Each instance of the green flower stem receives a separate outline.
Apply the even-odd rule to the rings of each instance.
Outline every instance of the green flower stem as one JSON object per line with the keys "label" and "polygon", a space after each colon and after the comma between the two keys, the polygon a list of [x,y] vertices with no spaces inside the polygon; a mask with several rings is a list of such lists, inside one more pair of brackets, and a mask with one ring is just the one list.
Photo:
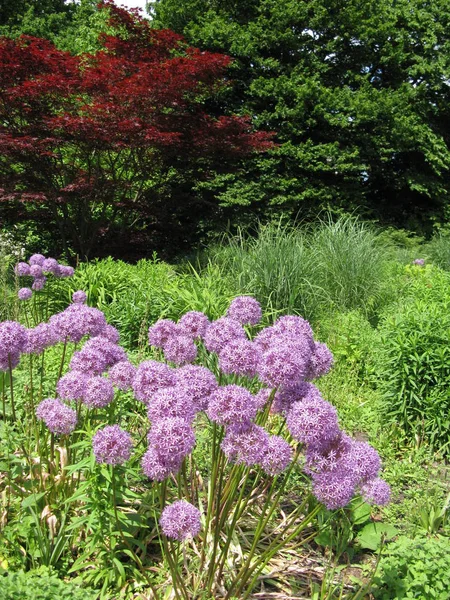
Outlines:
{"label": "green flower stem", "polygon": [[67,337],[64,342],[62,354],[56,383],[55,384],[55,388],[61,376],[64,366],[67,344]]}
{"label": "green flower stem", "polygon": [[11,411],[13,420],[16,421],[15,403],[14,398],[14,394],[12,368],[11,356],[8,353],[9,378],[10,376],[10,389],[11,407]]}
{"label": "green flower stem", "polygon": [[219,484],[216,497],[215,516],[213,543],[213,548],[208,570],[207,583],[207,588],[212,593],[212,589],[216,564],[215,561],[220,534],[220,516],[221,504],[220,500],[221,496],[224,477],[225,465],[224,455],[221,451],[218,458]]}

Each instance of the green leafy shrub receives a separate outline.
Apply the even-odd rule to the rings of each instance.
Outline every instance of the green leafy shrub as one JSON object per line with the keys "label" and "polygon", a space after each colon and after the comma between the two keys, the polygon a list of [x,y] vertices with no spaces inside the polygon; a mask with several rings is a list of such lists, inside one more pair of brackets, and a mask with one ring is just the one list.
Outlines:
{"label": "green leafy shrub", "polygon": [[432,239],[426,246],[426,253],[434,264],[443,269],[450,272],[450,232],[446,231],[435,236]]}
{"label": "green leafy shrub", "polygon": [[402,536],[392,543],[388,545],[379,565],[379,573],[374,579],[373,597],[377,600],[407,599],[434,600],[447,600],[450,596],[450,543],[448,539],[442,536],[412,539]]}
{"label": "green leafy shrub", "polygon": [[384,414],[388,420],[397,422],[410,437],[415,435],[425,439],[433,447],[447,454],[450,450],[450,345],[450,276],[436,269],[417,269],[418,274],[411,277],[409,296],[404,299],[403,304],[396,304],[384,316],[380,325],[381,343],[374,354],[377,381],[384,399]]}
{"label": "green leafy shrub", "polygon": [[97,593],[86,588],[82,588],[74,582],[65,582],[61,580],[54,574],[46,568],[41,567],[38,570],[27,572],[20,571],[16,573],[10,573],[0,577],[0,597],[5,600],[93,600],[97,597]]}

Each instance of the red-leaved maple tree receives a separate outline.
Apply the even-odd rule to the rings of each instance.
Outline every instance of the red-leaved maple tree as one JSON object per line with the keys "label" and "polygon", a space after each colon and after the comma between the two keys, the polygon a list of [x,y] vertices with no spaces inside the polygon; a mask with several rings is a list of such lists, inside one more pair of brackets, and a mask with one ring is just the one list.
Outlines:
{"label": "red-leaved maple tree", "polygon": [[112,227],[129,228],[140,222],[150,223],[155,199],[161,206],[173,192],[170,183],[182,173],[208,178],[210,173],[225,170],[250,152],[263,150],[271,146],[270,134],[252,131],[249,120],[241,117],[210,114],[205,107],[207,100],[225,85],[229,57],[188,47],[182,37],[169,30],[155,30],[135,11],[126,11],[107,0],[98,5],[110,11],[110,23],[117,35],[102,34],[102,50],[95,54],[75,56],[59,50],[46,40],[23,36],[15,40],[0,37],[0,210],[11,219],[32,215],[49,226],[57,227],[66,252],[70,247],[85,258],[91,254],[98,238]]}

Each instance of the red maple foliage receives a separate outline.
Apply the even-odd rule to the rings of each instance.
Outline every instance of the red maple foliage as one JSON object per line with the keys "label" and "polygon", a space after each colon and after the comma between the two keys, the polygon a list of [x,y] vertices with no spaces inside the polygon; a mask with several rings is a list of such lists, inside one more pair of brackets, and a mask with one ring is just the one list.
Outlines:
{"label": "red maple foliage", "polygon": [[15,217],[28,214],[32,205],[36,217],[49,224],[57,225],[66,251],[70,247],[83,256],[90,256],[97,236],[119,222],[126,228],[152,214],[151,196],[164,200],[164,194],[170,194],[169,182],[183,171],[207,178],[212,171],[230,168],[238,160],[251,152],[265,150],[272,145],[270,133],[253,131],[248,118],[208,114],[204,102],[227,84],[226,71],[231,59],[221,54],[206,52],[187,46],[182,37],[169,30],[155,30],[136,12],[116,7],[111,0],[106,0],[98,5],[110,11],[110,25],[118,31],[117,35],[101,34],[102,50],[93,55],[74,56],[58,49],[46,40],[23,36],[16,40],[0,37],[0,174],[2,178],[0,201],[4,213],[14,205]]}

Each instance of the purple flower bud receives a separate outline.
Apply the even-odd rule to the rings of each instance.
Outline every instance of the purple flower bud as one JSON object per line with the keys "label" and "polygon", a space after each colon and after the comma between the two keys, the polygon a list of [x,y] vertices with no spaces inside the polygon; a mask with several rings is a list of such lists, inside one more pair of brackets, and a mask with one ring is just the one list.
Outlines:
{"label": "purple flower bud", "polygon": [[18,276],[29,276],[30,274],[30,267],[27,263],[23,262],[19,262],[15,267],[15,274]]}
{"label": "purple flower bud", "polygon": [[29,262],[29,264],[32,265],[37,265],[42,266],[43,263],[46,257],[41,254],[34,254],[30,257]]}
{"label": "purple flower bud", "polygon": [[148,405],[155,391],[161,388],[175,385],[176,378],[175,371],[166,364],[151,360],[140,363],[138,367],[132,386],[136,398]]}
{"label": "purple flower bud", "polygon": [[206,332],[204,339],[204,343],[208,351],[218,353],[231,341],[237,339],[247,339],[246,333],[241,324],[234,320],[227,317],[223,317],[211,323]]}
{"label": "purple flower bud", "polygon": [[114,389],[111,382],[106,378],[99,376],[93,376],[87,381],[82,400],[84,404],[90,408],[101,408],[106,406],[111,403],[114,398]]}
{"label": "purple flower bud", "polygon": [[82,304],[86,303],[87,297],[86,293],[81,290],[77,290],[79,291],[74,292],[72,296],[72,299],[73,303]]}
{"label": "purple flower bud", "polygon": [[60,277],[69,277],[73,276],[74,272],[74,268],[70,266],[60,265],[59,264],[58,275]]}
{"label": "purple flower bud", "polygon": [[164,534],[168,537],[176,540],[183,541],[188,538],[194,537],[198,535],[201,528],[200,511],[188,502],[183,500],[179,500],[170,505],[165,507],[161,515],[159,523]]}
{"label": "purple flower bud", "polygon": [[350,475],[341,473],[337,471],[332,472],[314,473],[312,477],[313,479],[313,492],[317,499],[325,505],[330,510],[332,510],[345,507],[351,500],[355,493],[356,485],[354,477]]}
{"label": "purple flower bud", "polygon": [[247,389],[236,385],[232,384],[230,385],[222,386],[212,393],[210,397],[207,412],[209,418],[221,425],[237,425],[248,422],[255,417],[258,409],[255,398]]}
{"label": "purple flower bud", "polygon": [[93,450],[96,462],[102,464],[107,464],[116,465],[123,464],[130,458],[133,446],[132,439],[129,433],[123,430],[117,425],[107,426],[102,429],[97,431],[93,438]]}
{"label": "purple flower bud", "polygon": [[34,328],[27,330],[27,343],[24,351],[28,354],[40,354],[47,348],[55,344],[59,341],[52,327],[47,323],[42,323]]}
{"label": "purple flower bud", "polygon": [[182,365],[193,362],[197,355],[197,348],[191,337],[184,335],[175,335],[167,340],[164,346],[164,357],[169,361],[177,365]]}
{"label": "purple flower bud", "polygon": [[414,265],[420,266],[424,266],[425,264],[425,259],[422,259],[418,258],[420,259],[415,259],[413,262]]}
{"label": "purple flower bud", "polygon": [[7,358],[7,354],[12,354],[24,352],[27,342],[27,331],[20,323],[13,321],[5,321],[0,323],[0,356],[4,356]]}
{"label": "purple flower bud", "polygon": [[323,399],[317,387],[310,383],[302,382],[292,387],[282,387],[276,391],[272,407],[272,412],[286,415],[290,409],[291,409],[295,402],[308,398],[309,399]]}
{"label": "purple flower bud", "polygon": [[86,335],[96,336],[101,334],[107,323],[104,315],[100,310],[89,307],[83,304],[71,304],[62,312],[52,316],[49,321],[55,333],[60,341],[69,340],[74,342],[78,342]]}
{"label": "purple flower bud", "polygon": [[258,367],[258,374],[261,381],[270,387],[280,387],[278,386],[292,387],[304,380],[307,375],[310,366],[311,350],[307,344],[304,344],[302,339],[283,338],[278,337],[273,340],[272,346],[266,351],[265,351]]}
{"label": "purple flower bud", "polygon": [[246,324],[255,325],[259,323],[262,317],[262,311],[259,302],[255,299],[249,296],[241,296],[234,299],[229,306],[227,313],[227,317],[235,320],[244,325]]}
{"label": "purple flower bud", "polygon": [[101,333],[101,337],[106,338],[111,342],[115,344],[118,344],[120,337],[119,331],[114,327],[112,325],[106,324]]}
{"label": "purple flower bud", "polygon": [[249,340],[237,339],[229,342],[221,351],[219,355],[219,367],[225,374],[233,374],[251,377],[255,376],[258,366],[262,358],[262,352],[258,346]]}
{"label": "purple flower bud", "polygon": [[20,289],[19,288],[18,295],[19,300],[23,300],[24,301],[30,299],[32,296],[32,290],[29,288],[25,287]]}
{"label": "purple flower bud", "polygon": [[180,319],[178,323],[179,328],[184,334],[189,336],[195,339],[203,338],[210,323],[208,317],[204,313],[197,311],[189,311],[183,315]]}
{"label": "purple flower bud", "polygon": [[57,434],[67,435],[74,431],[77,421],[77,416],[76,411],[67,406],[59,400],[50,398],[42,401],[36,408],[36,415],[39,420],[43,420],[50,431]]}

